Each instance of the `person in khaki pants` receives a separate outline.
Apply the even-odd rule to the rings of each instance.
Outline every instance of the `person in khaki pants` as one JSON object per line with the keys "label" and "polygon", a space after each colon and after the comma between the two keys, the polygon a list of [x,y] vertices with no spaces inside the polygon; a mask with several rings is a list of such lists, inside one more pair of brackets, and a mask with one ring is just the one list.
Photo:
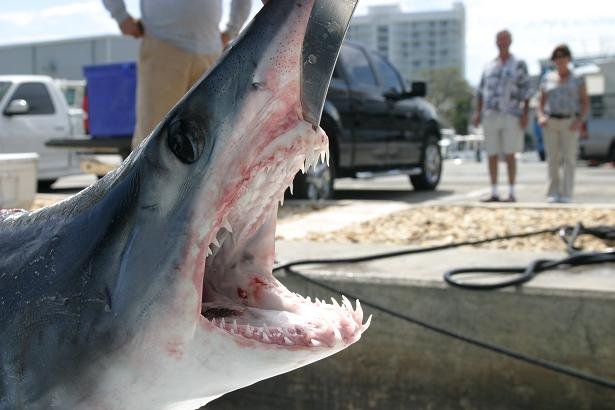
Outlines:
{"label": "person in khaki pants", "polygon": [[222,0],[140,0],[140,7],[142,16],[140,20],[133,18],[127,11],[123,0],[102,0],[104,5],[118,24],[121,32],[126,35],[141,39],[137,73],[137,86],[136,123],[132,141],[133,150],[151,133],[164,116],[213,64],[217,61],[224,47],[237,35],[251,10],[251,0],[232,0],[230,17],[226,30],[220,33],[219,26],[222,14]]}
{"label": "person in khaki pants", "polygon": [[589,102],[584,77],[577,76],[569,69],[572,56],[569,47],[562,43],[553,50],[551,58],[556,68],[545,74],[540,85],[540,96],[538,114],[538,120],[543,130],[548,166],[549,181],[547,194],[549,203],[557,202],[566,203],[571,201],[573,191],[579,135],[581,127],[587,116],[589,108]]}

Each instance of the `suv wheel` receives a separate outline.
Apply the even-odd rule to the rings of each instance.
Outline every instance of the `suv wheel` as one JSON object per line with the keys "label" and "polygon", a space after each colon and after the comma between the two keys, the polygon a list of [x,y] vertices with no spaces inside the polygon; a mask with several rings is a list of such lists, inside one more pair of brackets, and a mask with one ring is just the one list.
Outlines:
{"label": "suv wheel", "polygon": [[434,190],[438,184],[441,176],[442,166],[442,158],[438,139],[434,137],[429,137],[423,148],[420,166],[422,170],[422,173],[418,175],[411,175],[410,178],[411,183],[416,190]]}
{"label": "suv wheel", "polygon": [[56,181],[56,179],[46,179],[42,180],[38,180],[37,183],[37,190],[40,192],[45,192],[50,191],[52,186]]}
{"label": "suv wheel", "polygon": [[334,174],[335,165],[333,156],[329,155],[329,166],[325,163],[321,162],[307,170],[305,174],[299,173],[296,175],[293,183],[294,195],[296,198],[313,200],[330,199],[333,197],[334,187],[333,187],[335,175]]}

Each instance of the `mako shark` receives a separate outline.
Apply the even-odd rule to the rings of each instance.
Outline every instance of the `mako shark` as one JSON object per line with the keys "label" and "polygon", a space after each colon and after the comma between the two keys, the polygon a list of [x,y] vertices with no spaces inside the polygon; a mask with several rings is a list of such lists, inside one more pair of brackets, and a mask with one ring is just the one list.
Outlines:
{"label": "mako shark", "polygon": [[55,205],[33,212],[11,210],[0,213],[0,409],[195,409],[225,393],[324,358],[356,342],[368,326],[358,301],[355,307],[346,299],[329,304],[290,292],[272,276],[277,206],[296,173],[328,155],[328,142],[319,122],[328,85],[356,0],[271,0],[265,5],[233,47],[227,51],[216,66],[193,87],[122,166],[82,192]]}

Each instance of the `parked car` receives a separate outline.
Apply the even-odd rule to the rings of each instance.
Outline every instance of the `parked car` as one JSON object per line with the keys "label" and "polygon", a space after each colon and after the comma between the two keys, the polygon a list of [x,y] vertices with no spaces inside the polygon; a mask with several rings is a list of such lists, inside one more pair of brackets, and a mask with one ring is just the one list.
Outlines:
{"label": "parked car", "polygon": [[0,153],[17,153],[34,152],[39,154],[38,173],[39,185],[51,185],[57,178],[67,175],[80,173],[79,160],[73,151],[52,149],[45,146],[45,142],[51,138],[69,139],[77,135],[73,125],[81,120],[73,117],[80,114],[70,109],[62,92],[53,79],[47,76],[5,75],[0,75],[0,144]]}
{"label": "parked car", "polygon": [[584,125],[581,137],[579,141],[579,151],[581,159],[599,162],[615,162],[615,118],[589,118]]}
{"label": "parked car", "polygon": [[579,155],[581,159],[592,161],[593,163],[608,162],[615,162],[615,94],[611,93],[604,93],[607,89],[605,75],[597,64],[585,64],[574,68],[575,75],[584,76],[590,100],[590,114],[581,131],[581,137],[579,140]]}
{"label": "parked car", "polygon": [[[294,182],[294,197],[316,199],[332,198],[335,178],[374,176],[382,174],[400,173],[408,175],[411,185],[418,190],[434,190],[439,183],[442,169],[442,158],[439,143],[441,136],[439,121],[435,108],[425,100],[426,88],[425,83],[414,83],[408,91],[397,69],[382,56],[353,43],[346,42],[342,47],[332,78],[323,111],[321,125],[329,137],[330,158],[328,167],[322,163],[303,174],[298,174]],[[130,95],[134,96],[134,72],[127,63],[88,68],[100,83],[97,88],[88,83],[86,95],[87,116],[91,126],[96,113],[106,113],[106,118],[114,118],[115,123],[123,123],[131,131],[134,125],[128,121],[130,109],[110,111],[108,101],[124,101]],[[130,132],[110,138],[92,138],[88,135],[81,138],[48,140],[47,145],[97,154],[118,153],[125,157],[130,151]],[[107,125],[107,121],[98,116],[99,125]],[[116,81],[118,71],[124,81]]]}
{"label": "parked car", "polygon": [[322,163],[303,174],[298,174],[294,182],[294,197],[314,199],[325,199],[333,197],[335,178],[400,173],[407,174],[413,187],[418,190],[434,190],[439,183],[442,169],[442,159],[439,144],[441,136],[439,120],[435,108],[424,99],[426,88],[424,83],[413,83],[412,90],[407,90],[398,70],[382,56],[356,44],[344,42],[333,75],[322,115],[321,126],[329,137],[330,159],[328,167]]}

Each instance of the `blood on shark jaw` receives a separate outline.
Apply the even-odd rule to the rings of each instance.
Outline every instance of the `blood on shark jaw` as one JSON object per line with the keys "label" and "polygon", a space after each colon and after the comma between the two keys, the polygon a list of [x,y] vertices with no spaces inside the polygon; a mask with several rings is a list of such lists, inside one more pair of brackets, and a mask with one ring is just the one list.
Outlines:
{"label": "blood on shark jaw", "polygon": [[224,195],[226,203],[217,218],[220,222],[207,234],[211,241],[206,252],[207,256],[203,276],[200,326],[206,332],[221,332],[229,338],[241,344],[250,343],[264,347],[275,346],[290,349],[332,349],[332,353],[356,341],[370,323],[363,324],[363,313],[358,300],[355,307],[344,297],[339,304],[334,298],[330,304],[317,299],[313,301],[290,291],[272,275],[275,252],[274,240],[278,203],[282,203],[285,190],[290,186],[297,171],[305,171],[322,160],[326,161],[328,153],[327,138],[321,128],[314,130],[305,122],[288,135],[280,137],[258,158],[254,160],[249,175],[236,190],[240,194],[230,200]]}

